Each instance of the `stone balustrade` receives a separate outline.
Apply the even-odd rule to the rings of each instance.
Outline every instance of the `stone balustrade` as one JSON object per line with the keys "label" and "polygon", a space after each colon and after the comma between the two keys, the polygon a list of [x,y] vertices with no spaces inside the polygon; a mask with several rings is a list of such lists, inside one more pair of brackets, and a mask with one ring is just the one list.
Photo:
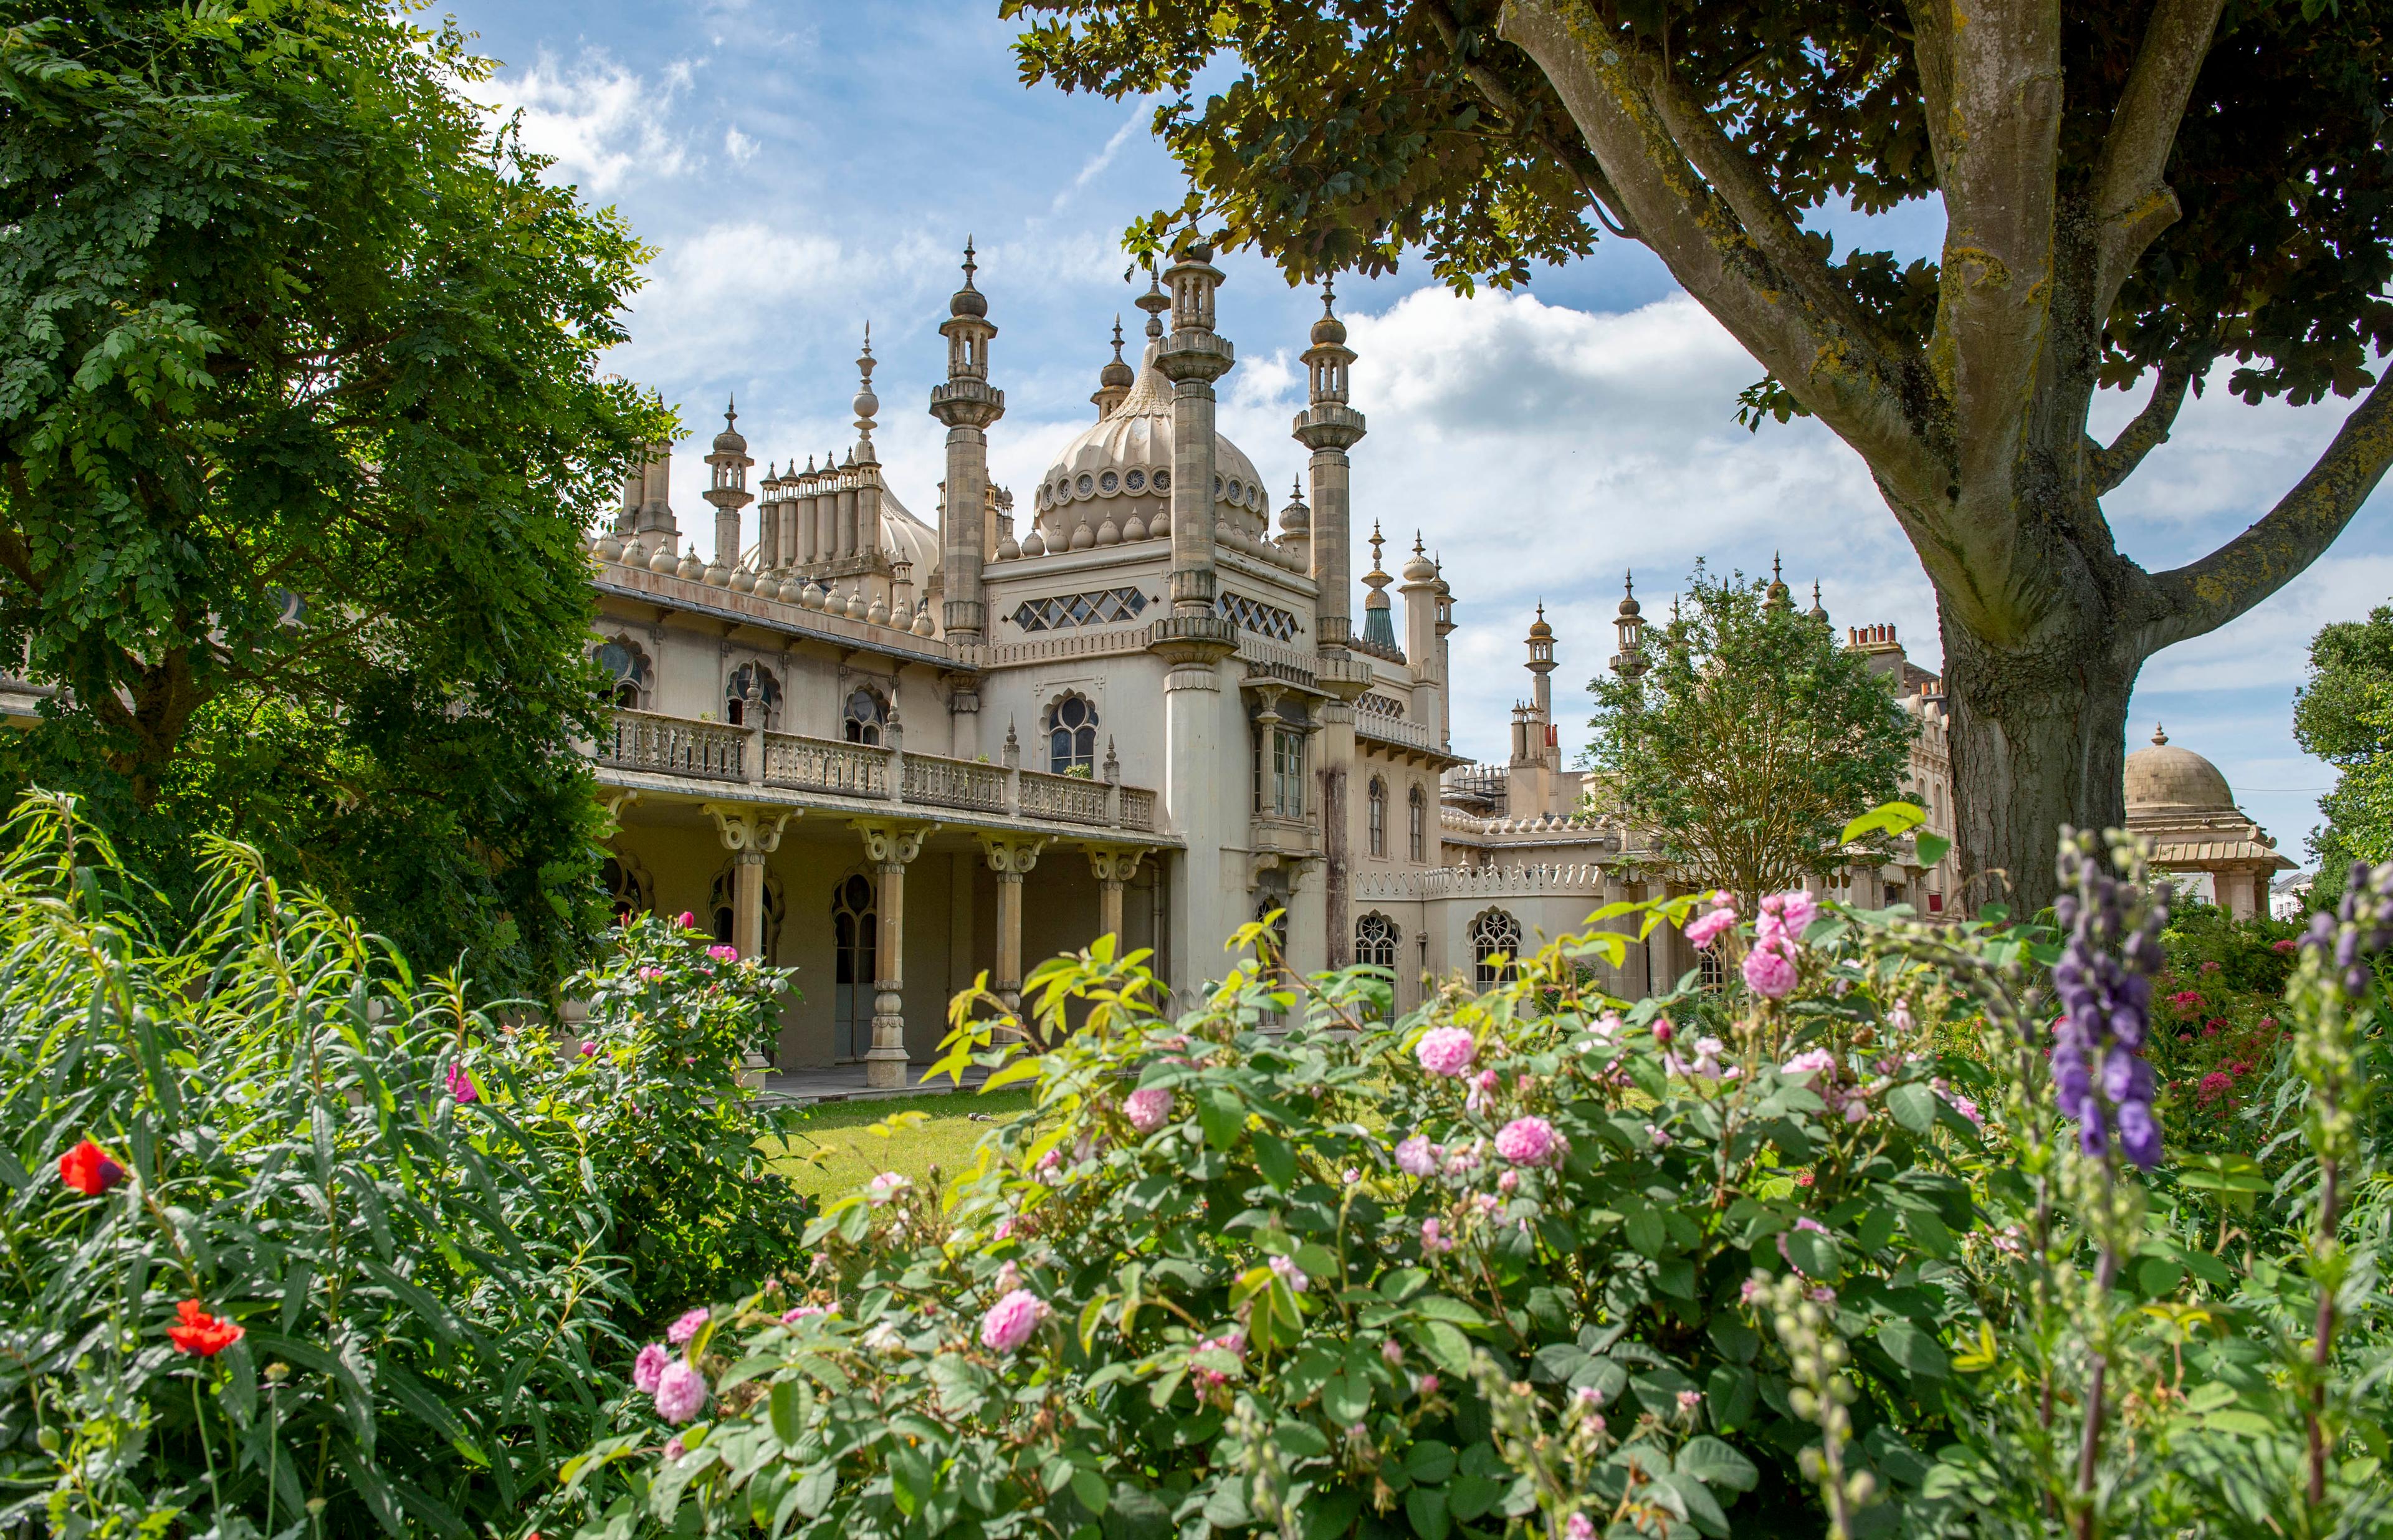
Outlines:
{"label": "stone balustrade", "polygon": [[934,808],[1144,833],[1157,832],[1158,803],[1153,790],[908,751],[899,746],[884,747],[734,726],[628,709],[614,711],[611,733],[594,745],[593,756],[599,763],[627,770],[748,784],[910,807]]}

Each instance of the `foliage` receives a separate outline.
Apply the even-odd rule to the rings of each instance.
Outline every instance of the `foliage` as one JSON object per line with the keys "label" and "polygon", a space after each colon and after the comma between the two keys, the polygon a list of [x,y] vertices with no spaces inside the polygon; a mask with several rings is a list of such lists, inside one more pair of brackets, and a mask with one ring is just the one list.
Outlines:
{"label": "foliage", "polygon": [[[599,1442],[568,1468],[588,1537],[745,1531],[798,1534],[1418,1535],[1829,1533],[2317,1535],[2383,1531],[2381,1377],[2393,1364],[2378,1259],[2392,1237],[2369,1079],[2387,1069],[2372,984],[2354,997],[2337,958],[2393,939],[2393,901],[2373,899],[2314,933],[2287,1001],[2309,1160],[2243,1204],[2240,1252],[2209,1242],[2213,1194],[2196,1163],[2134,1166],[2133,1085],[2099,1063],[2077,1125],[2055,1111],[2069,1073],[2045,1055],[2054,989],[2101,1022],[2073,1039],[2134,1053],[2157,920],[2137,855],[2073,845],[2066,941],[2001,916],[1942,924],[1779,903],[1756,933],[1710,919],[1711,946],[1793,951],[1798,979],[1777,998],[1684,996],[1621,1009],[1587,990],[1584,963],[1616,960],[1626,936],[1596,931],[1555,944],[1484,995],[1450,987],[1397,1024],[1374,1021],[1387,984],[1363,969],[1293,985],[1266,954],[1175,1020],[1142,955],[1095,948],[1043,966],[1027,988],[1039,1025],[1085,1009],[1086,1026],[1042,1051],[984,995],[960,998],[943,1070],[989,1063],[994,1085],[1035,1083],[1039,1107],[989,1134],[980,1167],[951,1182],[882,1181],[825,1208],[807,1275],[743,1302],[715,1301],[655,1363],[681,1378],[650,1427]],[[1639,928],[1687,920],[1682,899],[1598,913]]]}
{"label": "foliage", "polygon": [[[71,803],[34,802],[19,815],[0,886],[0,1258],[12,1285],[0,1294],[0,1528],[39,1524],[60,1535],[475,1533],[537,1524],[556,1503],[557,1462],[617,1425],[642,1290],[752,1287],[806,1213],[778,1182],[747,1181],[757,1127],[726,1051],[755,1031],[772,977],[711,959],[660,925],[632,931],[617,957],[586,980],[595,1009],[576,1036],[475,1010],[458,980],[417,981],[397,953],[308,895],[265,877],[254,852],[210,845],[197,930],[170,946],[145,931],[104,839],[76,827]],[[212,1356],[194,1356],[174,1334],[190,1311],[232,1322],[240,1336]]]}
{"label": "foliage", "polygon": [[599,369],[645,254],[615,215],[587,210],[461,94],[490,75],[452,25],[428,33],[380,0],[262,0],[238,6],[95,0],[68,6],[19,5],[0,36],[0,658],[53,695],[32,733],[9,735],[0,777],[71,789],[171,902],[192,897],[198,829],[244,839],[419,957],[470,959],[482,986],[546,992],[576,964],[603,923],[586,769],[570,750],[597,716],[598,679],[582,657],[590,603],[578,511],[602,503],[665,417],[650,399]]}
{"label": "foliage", "polygon": [[[1770,0],[1353,0],[1229,7],[1204,0],[1008,0],[1024,81],[1157,101],[1153,128],[1187,175],[1187,196],[1128,230],[1131,251],[1152,256],[1198,239],[1262,249],[1294,281],[1352,268],[1380,273],[1417,249],[1452,288],[1525,283],[1536,267],[1586,256],[1603,233],[1640,241],[1768,371],[1740,399],[1746,421],[1813,415],[1859,453],[1938,592],[1960,804],[1960,875],[2007,872],[2030,912],[2049,900],[2043,863],[2060,825],[2123,822],[2117,764],[2132,682],[2154,651],[2223,625],[2277,591],[2338,537],[2393,462],[2393,390],[2376,362],[2393,342],[2393,43],[2380,5],[2272,0],[1901,7]],[[2181,567],[2150,571],[2122,553],[2100,505],[2173,433],[2184,402],[2227,364],[2226,386],[2248,401],[2364,397],[2308,474],[2235,540]],[[1887,251],[1839,250],[1827,224],[1846,206],[1873,215],[1919,202],[1943,216],[1942,251],[1905,264]],[[2095,394],[2150,377],[2150,398],[2107,444],[2088,437]]]}
{"label": "foliage", "polygon": [[1591,754],[1615,806],[1653,838],[1656,856],[1697,883],[1736,893],[1746,903],[1848,864],[1843,829],[1854,816],[1897,794],[1917,725],[1895,704],[1892,683],[1857,652],[1838,646],[1829,627],[1739,576],[1714,581],[1698,565],[1672,618],[1641,633],[1636,677],[1606,672],[1589,685],[1598,707]]}
{"label": "foliage", "polygon": [[2331,904],[2340,897],[2339,884],[2350,862],[2393,860],[2393,606],[2379,606],[2365,621],[2337,621],[2321,628],[2310,643],[2309,677],[2295,698],[2295,738],[2305,750],[2329,763],[2337,770],[2337,784],[2319,803],[2327,822],[2311,832],[2310,853],[2320,867],[2314,899]]}
{"label": "foliage", "polygon": [[2243,920],[2216,905],[2180,902],[2173,910],[2163,939],[2168,964],[2153,978],[2151,1058],[2166,1093],[2161,1106],[2172,1147],[2257,1157],[2273,1136],[2271,1083],[2282,1041],[2282,993],[2293,973],[2298,924],[2265,919]]}

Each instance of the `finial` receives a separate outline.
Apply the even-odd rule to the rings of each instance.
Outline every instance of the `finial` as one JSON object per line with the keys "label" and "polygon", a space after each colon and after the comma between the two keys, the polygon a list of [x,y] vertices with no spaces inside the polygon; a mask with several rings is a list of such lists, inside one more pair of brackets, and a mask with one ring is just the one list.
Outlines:
{"label": "finial", "polygon": [[1159,339],[1165,334],[1160,314],[1170,307],[1170,300],[1160,289],[1158,277],[1150,268],[1150,288],[1146,294],[1139,296],[1133,303],[1138,307],[1147,312],[1148,318],[1144,330],[1149,339]]}
{"label": "finial", "polygon": [[1120,316],[1118,312],[1114,320],[1112,343],[1116,361],[1120,361],[1123,344],[1123,333]]}
{"label": "finial", "polygon": [[1422,532],[1417,528],[1414,552],[1417,556],[1425,556],[1425,545],[1422,536]]}
{"label": "finial", "polygon": [[2151,742],[2155,746],[2165,746],[2168,741],[2164,726],[2156,721],[2154,733]]}
{"label": "finial", "polygon": [[1381,548],[1384,543],[1379,521],[1375,519],[1373,534],[1369,542],[1373,550],[1373,570],[1381,570]]}
{"label": "finial", "polygon": [[1625,573],[1625,597],[1633,597],[1634,591],[1633,582],[1633,569],[1627,569]]}
{"label": "finial", "polygon": [[1536,617],[1537,621],[1543,622],[1545,615],[1544,607],[1540,597],[1536,607]]}
{"label": "finial", "polygon": [[976,270],[975,255],[973,238],[968,234],[962,265],[962,270],[965,276],[965,284],[967,288],[973,287],[973,277]]}
{"label": "finial", "polygon": [[1326,317],[1333,314],[1334,290],[1334,275],[1325,278],[1323,284],[1323,298]]}
{"label": "finial", "polygon": [[1773,552],[1772,580],[1774,583],[1783,581],[1779,553]]}
{"label": "finial", "polygon": [[726,413],[726,426],[736,423],[736,392],[727,398]]}

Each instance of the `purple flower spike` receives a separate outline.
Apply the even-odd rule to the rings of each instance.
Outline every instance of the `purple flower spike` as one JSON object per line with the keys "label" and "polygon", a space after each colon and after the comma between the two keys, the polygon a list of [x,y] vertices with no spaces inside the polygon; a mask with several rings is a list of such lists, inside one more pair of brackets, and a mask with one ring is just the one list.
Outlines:
{"label": "purple flower spike", "polygon": [[2090,834],[2065,835],[2058,874],[2068,890],[2055,903],[2055,918],[2068,933],[2063,955],[2053,970],[2053,990],[2061,1008],[2051,1055],[2056,1106],[2079,1125],[2080,1148],[2092,1158],[2106,1155],[2115,1131],[2121,1154],[2148,1169],[2162,1155],[2161,1134],[2151,1109],[2155,1079],[2141,1053],[2148,1036],[2151,973],[2164,960],[2159,938],[2167,918],[2169,889],[2157,883],[2148,896],[2140,887],[2141,859],[2128,862],[2129,876],[2122,881]]}

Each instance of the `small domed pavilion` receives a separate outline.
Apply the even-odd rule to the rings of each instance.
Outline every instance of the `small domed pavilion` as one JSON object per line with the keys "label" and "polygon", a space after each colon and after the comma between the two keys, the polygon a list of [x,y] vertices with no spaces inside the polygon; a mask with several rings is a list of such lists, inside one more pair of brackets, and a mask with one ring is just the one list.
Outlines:
{"label": "small domed pavilion", "polygon": [[2229,782],[2211,762],[2189,750],[2172,745],[2157,725],[2151,745],[2127,756],[2125,765],[2125,789],[2128,829],[2153,842],[2152,866],[2183,877],[2206,876],[2209,881],[2185,883],[2187,892],[2202,892],[2241,920],[2259,916],[2274,872],[2294,869],[2295,864],[2276,851],[2274,840],[2236,805]]}

